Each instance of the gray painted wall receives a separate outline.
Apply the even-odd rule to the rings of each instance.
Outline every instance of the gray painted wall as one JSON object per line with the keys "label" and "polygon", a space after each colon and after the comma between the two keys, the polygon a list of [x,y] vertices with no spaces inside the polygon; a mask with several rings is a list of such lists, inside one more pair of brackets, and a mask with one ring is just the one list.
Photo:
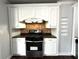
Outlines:
{"label": "gray painted wall", "polygon": [[10,44],[9,39],[8,26],[8,21],[7,8],[5,3],[7,3],[7,1],[5,0],[0,0],[0,59],[8,59],[8,58],[10,55]]}

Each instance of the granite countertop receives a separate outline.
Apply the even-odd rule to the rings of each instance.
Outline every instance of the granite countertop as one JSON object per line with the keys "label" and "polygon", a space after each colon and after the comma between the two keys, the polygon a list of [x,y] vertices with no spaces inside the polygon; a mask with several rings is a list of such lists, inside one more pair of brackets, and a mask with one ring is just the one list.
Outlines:
{"label": "granite countertop", "polygon": [[[44,33],[42,34],[43,38],[55,38],[57,37],[49,33]],[[14,36],[11,38],[23,38],[28,37],[29,34],[27,33],[28,34],[23,34]]]}

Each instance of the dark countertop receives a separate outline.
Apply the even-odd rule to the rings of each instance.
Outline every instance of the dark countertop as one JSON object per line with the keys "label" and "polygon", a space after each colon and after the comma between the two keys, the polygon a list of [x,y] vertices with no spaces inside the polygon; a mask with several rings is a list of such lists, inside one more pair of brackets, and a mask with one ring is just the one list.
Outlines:
{"label": "dark countertop", "polygon": [[[49,33],[45,33],[41,35],[44,37],[42,38],[55,38],[57,37]],[[18,35],[11,38],[23,38],[28,37],[29,34],[20,34],[22,35]]]}

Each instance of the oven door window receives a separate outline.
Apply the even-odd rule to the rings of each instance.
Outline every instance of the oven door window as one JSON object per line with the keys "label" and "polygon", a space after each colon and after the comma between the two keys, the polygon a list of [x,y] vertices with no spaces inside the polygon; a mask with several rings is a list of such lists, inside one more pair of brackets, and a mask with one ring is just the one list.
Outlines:
{"label": "oven door window", "polygon": [[32,46],[31,45],[30,50],[38,50],[38,47],[34,47]]}

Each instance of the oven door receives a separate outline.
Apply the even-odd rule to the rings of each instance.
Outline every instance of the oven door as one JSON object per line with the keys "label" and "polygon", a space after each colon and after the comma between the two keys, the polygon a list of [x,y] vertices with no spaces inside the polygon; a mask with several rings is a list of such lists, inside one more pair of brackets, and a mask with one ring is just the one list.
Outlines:
{"label": "oven door", "polygon": [[39,57],[43,56],[43,49],[42,45],[43,47],[43,42],[41,41],[27,41],[26,44],[26,55],[29,56],[35,57]]}
{"label": "oven door", "polygon": [[42,47],[43,42],[41,41],[27,41],[26,44],[26,50],[29,51],[42,51],[43,48]]}

